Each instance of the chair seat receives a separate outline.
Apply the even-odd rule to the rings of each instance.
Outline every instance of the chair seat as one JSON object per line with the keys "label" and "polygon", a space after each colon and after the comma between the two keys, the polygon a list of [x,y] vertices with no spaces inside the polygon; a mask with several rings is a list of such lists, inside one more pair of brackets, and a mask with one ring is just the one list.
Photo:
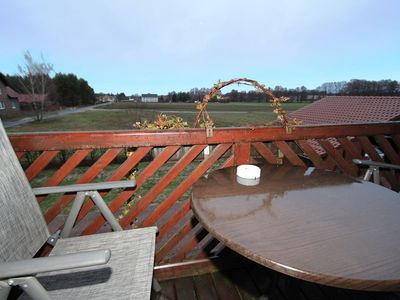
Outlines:
{"label": "chair seat", "polygon": [[[81,268],[63,271],[44,273],[39,274],[37,278],[48,292],[52,299],[141,299],[150,299],[154,259],[156,226],[146,228],[98,234],[87,236],[68,238],[59,240],[50,255],[59,255],[99,249],[111,249],[111,258],[106,265]],[[26,294],[21,295],[29,298]]]}

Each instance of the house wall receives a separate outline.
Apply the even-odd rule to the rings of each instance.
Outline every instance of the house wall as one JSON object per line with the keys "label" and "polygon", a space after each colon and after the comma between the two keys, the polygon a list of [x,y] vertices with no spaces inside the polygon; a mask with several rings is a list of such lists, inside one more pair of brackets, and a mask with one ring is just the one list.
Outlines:
{"label": "house wall", "polygon": [[158,97],[142,97],[142,102],[158,102]]}
{"label": "house wall", "polygon": [[11,99],[8,97],[5,84],[1,81],[0,82],[0,116],[12,115],[20,111],[20,107],[19,104],[18,99]]}
{"label": "house wall", "polygon": [[158,95],[156,94],[142,94],[141,97],[141,101],[144,102],[158,102]]}

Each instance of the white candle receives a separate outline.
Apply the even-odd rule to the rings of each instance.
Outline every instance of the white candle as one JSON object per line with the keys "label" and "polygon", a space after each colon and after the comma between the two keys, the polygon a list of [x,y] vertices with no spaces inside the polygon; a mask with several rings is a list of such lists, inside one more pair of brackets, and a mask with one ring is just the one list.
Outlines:
{"label": "white candle", "polygon": [[237,167],[237,170],[236,175],[239,177],[246,179],[256,179],[260,178],[261,173],[261,169],[258,167],[254,165],[244,164],[246,165],[241,165]]}

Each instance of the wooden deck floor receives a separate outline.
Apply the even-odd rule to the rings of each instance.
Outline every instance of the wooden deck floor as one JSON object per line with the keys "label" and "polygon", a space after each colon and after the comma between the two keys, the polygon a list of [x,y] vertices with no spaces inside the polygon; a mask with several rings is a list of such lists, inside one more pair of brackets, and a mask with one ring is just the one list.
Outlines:
{"label": "wooden deck floor", "polygon": [[246,261],[246,263],[242,266],[205,274],[161,281],[162,291],[161,295],[152,294],[152,300],[186,300],[241,299],[252,300],[250,299],[267,300],[285,300],[294,299],[298,300],[331,299],[350,299],[373,300],[383,299],[391,300],[400,299],[400,293],[363,292],[350,290],[341,289],[314,284],[283,275],[263,267],[250,261]]}

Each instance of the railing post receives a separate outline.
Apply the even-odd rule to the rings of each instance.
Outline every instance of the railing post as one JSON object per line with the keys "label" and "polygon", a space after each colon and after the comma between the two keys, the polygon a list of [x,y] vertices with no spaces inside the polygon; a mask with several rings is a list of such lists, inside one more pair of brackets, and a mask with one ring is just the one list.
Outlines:
{"label": "railing post", "polygon": [[250,150],[251,150],[251,144],[249,143],[236,143],[235,145],[234,143],[232,150],[233,152],[235,165],[248,164],[252,163],[253,161]]}

